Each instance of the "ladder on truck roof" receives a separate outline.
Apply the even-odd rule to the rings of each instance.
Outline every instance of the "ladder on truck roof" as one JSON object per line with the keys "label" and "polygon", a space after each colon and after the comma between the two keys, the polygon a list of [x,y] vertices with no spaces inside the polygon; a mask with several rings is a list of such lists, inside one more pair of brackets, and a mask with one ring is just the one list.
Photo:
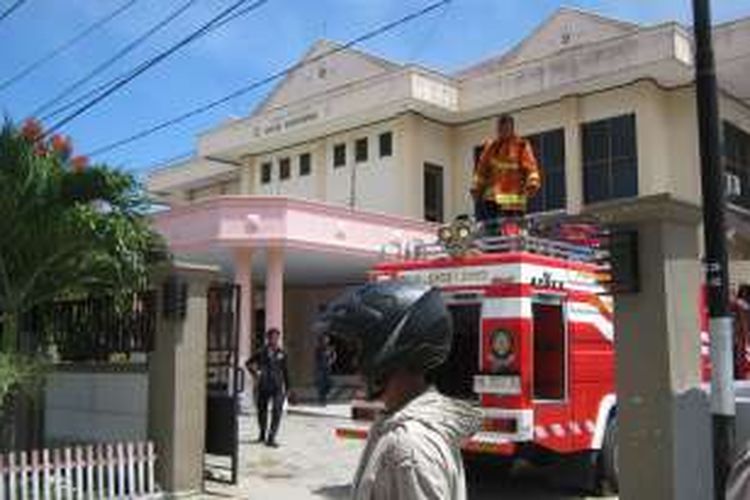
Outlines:
{"label": "ladder on truck roof", "polygon": [[[587,262],[595,264],[602,264],[608,259],[608,252],[604,249],[585,246],[548,238],[528,235],[516,235],[512,236],[484,236],[476,238],[467,248],[467,253],[475,252],[488,253],[526,252],[580,262]],[[448,257],[452,255],[439,241],[430,243],[421,243],[415,246],[413,253],[413,258],[433,258]]]}
{"label": "ladder on truck roof", "polygon": [[[553,225],[543,225],[532,219],[520,219],[518,235],[487,235],[483,225],[464,218],[459,218],[449,224],[439,227],[437,240],[429,243],[417,242],[406,255],[400,255],[395,258],[420,259],[432,259],[492,253],[525,252],[609,268],[609,252],[606,246],[608,234],[600,228],[574,219],[559,220]],[[576,241],[570,237],[577,227],[587,230],[583,243]]]}

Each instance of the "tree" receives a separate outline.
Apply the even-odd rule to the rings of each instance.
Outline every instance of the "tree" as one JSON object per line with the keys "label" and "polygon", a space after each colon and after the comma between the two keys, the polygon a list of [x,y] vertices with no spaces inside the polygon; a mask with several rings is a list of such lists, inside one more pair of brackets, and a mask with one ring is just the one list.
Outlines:
{"label": "tree", "polygon": [[0,310],[3,334],[0,357],[0,398],[12,387],[21,385],[34,377],[35,370],[28,370],[31,340],[20,324],[22,317],[36,307],[62,297],[90,293],[122,293],[142,288],[147,284],[150,268],[166,259],[163,241],[150,225],[148,218],[149,200],[133,175],[102,165],[89,165],[83,156],[74,157],[70,140],[60,135],[47,137],[38,122],[28,121],[20,128],[6,121],[0,132]]}

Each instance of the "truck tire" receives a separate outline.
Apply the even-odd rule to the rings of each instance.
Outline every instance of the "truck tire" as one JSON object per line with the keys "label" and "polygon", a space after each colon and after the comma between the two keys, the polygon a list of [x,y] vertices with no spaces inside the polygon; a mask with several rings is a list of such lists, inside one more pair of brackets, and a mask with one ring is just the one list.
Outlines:
{"label": "truck tire", "polygon": [[603,490],[607,492],[617,493],[619,490],[619,460],[618,429],[617,420],[614,416],[609,419],[606,428],[601,453],[601,477]]}

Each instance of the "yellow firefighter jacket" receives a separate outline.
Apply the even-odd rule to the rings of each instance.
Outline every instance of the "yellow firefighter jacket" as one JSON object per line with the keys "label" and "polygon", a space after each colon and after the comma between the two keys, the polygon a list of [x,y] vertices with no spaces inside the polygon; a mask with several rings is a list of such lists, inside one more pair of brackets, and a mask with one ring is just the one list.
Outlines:
{"label": "yellow firefighter jacket", "polygon": [[497,139],[485,142],[484,147],[474,172],[473,182],[471,190],[473,195],[496,203],[501,210],[525,212],[528,198],[532,197],[537,192],[541,185],[541,174],[530,143],[525,139],[515,136],[502,140]]}

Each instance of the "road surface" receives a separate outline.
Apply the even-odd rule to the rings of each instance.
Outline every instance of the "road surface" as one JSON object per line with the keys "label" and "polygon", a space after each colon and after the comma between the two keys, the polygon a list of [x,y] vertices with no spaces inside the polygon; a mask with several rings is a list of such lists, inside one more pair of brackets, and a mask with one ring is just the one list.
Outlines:
{"label": "road surface", "polygon": [[[241,417],[240,481],[237,486],[231,487],[213,482],[208,483],[205,498],[239,498],[265,500],[347,499],[349,492],[349,486],[363,445],[362,441],[337,439],[334,435],[334,429],[342,420],[335,417],[294,415],[290,413],[284,417],[279,437],[281,448],[273,449],[251,442],[258,432],[253,416]],[[491,465],[479,463],[470,465],[467,471],[469,496],[470,500],[485,500],[501,498],[505,500],[570,500],[587,498],[579,492],[563,491],[549,484],[543,471],[527,468],[522,468],[511,474]],[[216,474],[226,474],[226,469],[214,468]]]}

